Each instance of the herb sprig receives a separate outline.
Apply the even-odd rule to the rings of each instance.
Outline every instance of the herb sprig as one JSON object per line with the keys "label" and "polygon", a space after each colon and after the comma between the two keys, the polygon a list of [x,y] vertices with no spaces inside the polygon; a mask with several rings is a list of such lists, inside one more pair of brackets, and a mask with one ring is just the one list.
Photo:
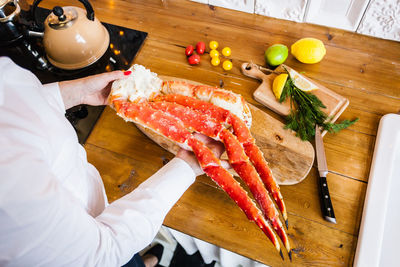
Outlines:
{"label": "herb sprig", "polygon": [[282,92],[279,102],[283,103],[288,97],[290,101],[291,112],[286,118],[286,124],[285,128],[291,129],[295,131],[297,136],[298,136],[303,140],[311,140],[315,135],[315,126],[316,124],[320,126],[324,129],[332,133],[337,132],[348,127],[358,121],[358,118],[351,121],[349,120],[345,120],[340,123],[333,123],[327,122],[328,116],[320,108],[327,108],[315,95],[304,91],[298,88],[294,83],[288,71],[285,69],[289,75]]}

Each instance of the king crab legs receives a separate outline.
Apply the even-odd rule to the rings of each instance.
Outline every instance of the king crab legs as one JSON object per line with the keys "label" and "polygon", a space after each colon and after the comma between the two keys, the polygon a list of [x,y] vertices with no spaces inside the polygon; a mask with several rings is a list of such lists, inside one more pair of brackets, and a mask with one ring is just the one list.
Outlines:
{"label": "king crab legs", "polygon": [[[265,217],[271,224],[285,246],[290,255],[291,251],[289,242],[281,221],[279,219],[279,214],[265,187],[259,175],[256,170],[250,162],[244,151],[244,150],[236,135],[236,137],[220,123],[214,118],[220,116],[216,115],[211,116],[198,111],[187,106],[180,105],[173,102],[169,102],[163,97],[156,99],[156,102],[150,102],[151,107],[155,109],[160,110],[180,119],[186,128],[190,128],[197,132],[201,133],[224,143],[230,164],[237,173],[248,186],[251,192],[260,206]],[[191,98],[183,96],[188,101],[181,101],[190,105]],[[236,132],[240,129],[248,129],[245,125],[244,128],[237,127]],[[168,95],[173,98],[175,95]]]}
{"label": "king crab legs", "polygon": [[248,197],[247,193],[226,169],[222,167],[219,159],[200,141],[193,137],[192,133],[187,129],[182,121],[175,117],[169,114],[153,108],[146,100],[135,102],[127,102],[119,100],[114,100],[113,104],[119,115],[129,120],[150,128],[156,130],[161,134],[181,144],[183,144],[193,151],[205,173],[210,177],[232,198],[243,211],[250,220],[255,222],[271,241],[283,259],[283,255],[279,243],[273,231],[254,202]]}
{"label": "king crab legs", "polygon": [[[286,227],[288,227],[287,211],[278,185],[272,175],[272,173],[260,149],[256,146],[254,138],[251,135],[250,131],[243,121],[233,114],[226,110],[213,104],[190,97],[178,94],[171,94],[167,95],[158,96],[158,100],[173,102],[202,112],[212,117],[217,120],[217,122],[232,126],[234,132],[244,149],[247,156],[248,156],[255,167],[266,187],[274,199],[278,206],[286,223]],[[163,85],[170,87],[169,91],[175,92],[173,83],[167,83],[167,85]]]}
{"label": "king crab legs", "polygon": [[[228,91],[206,86],[198,86],[179,81],[169,81],[162,84],[155,77],[139,71],[131,82],[142,81],[156,81],[145,85],[136,85],[114,82],[110,98],[110,104],[124,120],[134,122],[151,129],[175,142],[181,147],[193,151],[205,173],[219,185],[237,204],[244,212],[250,221],[254,221],[272,242],[276,249],[283,258],[279,243],[275,235],[277,233],[288,252],[291,260],[291,251],[289,241],[279,217],[279,213],[269,195],[271,194],[282,213],[287,225],[286,209],[278,186],[274,180],[271,172],[261,152],[255,144],[255,140],[251,135],[249,129],[251,118],[251,113],[242,97]],[[193,136],[193,132],[199,132],[224,143],[230,164],[247,185],[255,199],[260,206],[261,211],[231,174],[221,166],[220,160],[200,141]],[[137,92],[136,87],[144,88],[144,92]]]}

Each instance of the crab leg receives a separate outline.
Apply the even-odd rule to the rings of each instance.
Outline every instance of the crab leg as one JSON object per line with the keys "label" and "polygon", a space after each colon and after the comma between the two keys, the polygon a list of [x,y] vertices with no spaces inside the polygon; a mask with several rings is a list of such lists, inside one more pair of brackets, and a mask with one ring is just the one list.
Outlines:
{"label": "crab leg", "polygon": [[259,203],[265,217],[271,224],[284,244],[286,249],[290,253],[290,246],[289,241],[282,224],[279,218],[279,214],[256,170],[250,162],[237,138],[229,131],[214,119],[207,115],[192,109],[175,103],[167,102],[150,102],[150,105],[157,110],[161,110],[181,119],[186,128],[191,128],[212,138],[223,141],[227,152],[230,164],[248,186],[257,202]]}
{"label": "crab leg", "polygon": [[233,177],[229,172],[222,167],[218,158],[201,142],[194,137],[189,130],[187,130],[183,122],[175,116],[153,108],[147,101],[135,102],[136,103],[116,100],[112,102],[117,110],[117,114],[126,119],[140,124],[153,129],[159,133],[179,143],[189,147],[195,154],[204,172],[210,177],[233,199],[246,215],[249,220],[254,221],[270,240],[283,258],[279,243],[272,229],[263,216],[261,212],[253,201],[248,197],[247,193]]}
{"label": "crab leg", "polygon": [[224,123],[232,126],[233,130],[239,141],[243,145],[246,155],[248,156],[255,167],[266,187],[274,199],[278,206],[286,223],[286,227],[288,227],[287,212],[279,187],[274,178],[262,153],[256,145],[254,139],[251,135],[250,131],[242,120],[241,120],[227,110],[210,103],[196,99],[195,98],[177,94],[170,94],[157,97],[157,100],[162,100],[172,102],[198,110],[216,119],[220,123]]}
{"label": "crab leg", "polygon": [[281,211],[287,227],[288,229],[288,222],[286,209],[280,189],[274,178],[266,160],[265,159],[260,149],[256,146],[255,141],[250,132],[246,126],[239,118],[232,114],[229,119],[231,125],[233,130],[239,141],[243,146],[246,154],[250,159],[263,181],[268,190],[271,194],[277,204],[280,211]]}
{"label": "crab leg", "polygon": [[195,138],[191,138],[189,141],[189,145],[192,149],[205,173],[215,181],[237,204],[244,212],[249,220],[254,221],[271,241],[282,258],[283,260],[283,255],[278,241],[273,231],[265,220],[261,212],[256,206],[254,202],[248,197],[247,193],[233,177],[230,173],[221,166],[218,158],[203,144]]}
{"label": "crab leg", "polygon": [[281,222],[279,218],[279,214],[264,185],[260,178],[260,177],[253,165],[250,164],[249,159],[245,154],[241,145],[234,135],[232,133],[225,129],[220,135],[225,145],[229,160],[231,165],[238,174],[247,184],[256,200],[259,204],[265,215],[282,241],[289,254],[290,259],[291,257],[291,250],[288,238]]}

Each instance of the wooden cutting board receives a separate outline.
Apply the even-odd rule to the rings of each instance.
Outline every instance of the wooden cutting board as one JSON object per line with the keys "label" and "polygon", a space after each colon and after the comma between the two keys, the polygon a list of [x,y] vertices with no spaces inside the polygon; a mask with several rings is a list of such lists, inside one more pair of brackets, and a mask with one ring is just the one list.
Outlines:
{"label": "wooden cutting board", "polygon": [[[262,151],[272,170],[274,176],[278,183],[282,185],[292,185],[301,182],[308,174],[312,166],[314,159],[314,151],[310,142],[302,141],[294,135],[294,131],[285,130],[283,124],[256,107],[249,105],[252,113],[252,121],[251,132],[258,146]],[[155,142],[165,149],[175,155],[180,148],[173,142],[150,129],[137,125],[139,129]],[[159,77],[164,80],[180,80],[200,85],[201,83],[173,77],[163,76]]]}
{"label": "wooden cutting board", "polygon": [[[243,73],[247,76],[257,79],[261,81],[261,85],[254,91],[253,95],[256,100],[280,115],[285,116],[289,115],[290,109],[289,99],[280,104],[277,100],[272,91],[272,85],[273,81],[278,74],[277,73],[285,71],[281,65],[273,71],[276,72],[267,74],[261,71],[257,65],[249,63],[243,63],[241,68]],[[322,102],[327,107],[323,111],[327,114],[330,122],[335,122],[347,107],[349,103],[348,99],[334,92],[310,79],[300,74],[302,77],[316,85],[320,89],[312,91]],[[285,65],[282,65],[290,71],[291,68]],[[327,132],[324,130],[323,135]]]}

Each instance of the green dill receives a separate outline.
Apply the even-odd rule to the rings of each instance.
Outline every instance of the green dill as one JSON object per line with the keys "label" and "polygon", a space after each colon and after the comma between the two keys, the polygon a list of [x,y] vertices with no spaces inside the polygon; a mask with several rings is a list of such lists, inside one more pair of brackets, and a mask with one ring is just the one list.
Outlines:
{"label": "green dill", "polygon": [[303,140],[311,140],[315,135],[315,125],[318,125],[329,132],[334,133],[346,128],[358,121],[358,118],[351,121],[345,120],[339,123],[333,123],[327,122],[328,116],[320,109],[325,107],[318,97],[312,94],[299,89],[294,83],[290,75],[290,73],[283,89],[279,102],[283,102],[288,98],[290,102],[291,112],[286,118],[286,123],[285,128],[294,130],[299,137]]}

